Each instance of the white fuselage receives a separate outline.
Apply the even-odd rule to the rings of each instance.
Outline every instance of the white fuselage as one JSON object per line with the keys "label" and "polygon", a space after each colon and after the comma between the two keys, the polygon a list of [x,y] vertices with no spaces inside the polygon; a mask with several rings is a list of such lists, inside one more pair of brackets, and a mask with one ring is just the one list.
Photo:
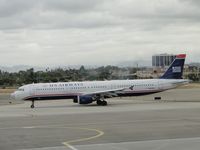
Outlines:
{"label": "white fuselage", "polygon": [[100,81],[96,81],[74,82],[69,82],[47,83],[43,83],[31,84],[25,85],[21,87],[10,96],[14,98],[14,99],[23,100],[30,100],[59,99],[64,99],[71,98],[83,95],[96,94],[100,93],[105,93],[111,91],[115,91],[116,94],[120,96],[131,96],[149,94],[163,91],[174,88],[181,84],[187,83],[188,81],[189,80],[179,79],[146,79],[144,80],[122,80]]}

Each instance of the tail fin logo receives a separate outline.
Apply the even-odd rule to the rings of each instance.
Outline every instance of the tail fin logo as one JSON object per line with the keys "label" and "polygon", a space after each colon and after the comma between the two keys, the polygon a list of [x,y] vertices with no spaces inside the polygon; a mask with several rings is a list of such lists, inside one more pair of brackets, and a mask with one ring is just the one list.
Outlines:
{"label": "tail fin logo", "polygon": [[178,55],[177,55],[175,59],[164,74],[162,74],[164,75],[159,78],[163,79],[182,79],[183,73],[184,64],[186,56],[186,54],[180,54]]}
{"label": "tail fin logo", "polygon": [[182,71],[181,72],[181,67],[179,66],[175,66],[177,67],[172,67],[172,72],[175,73],[181,73]]}

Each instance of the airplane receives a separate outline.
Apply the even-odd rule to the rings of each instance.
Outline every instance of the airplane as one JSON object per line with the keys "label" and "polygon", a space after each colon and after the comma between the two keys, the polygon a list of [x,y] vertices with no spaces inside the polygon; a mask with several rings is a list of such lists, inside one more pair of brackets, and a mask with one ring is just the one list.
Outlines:
{"label": "airplane", "polygon": [[118,97],[129,96],[137,96],[151,94],[156,93],[175,88],[180,85],[189,83],[189,80],[181,78],[183,74],[183,70],[186,54],[178,54],[172,63],[166,71],[160,78],[156,79],[147,79],[125,80],[120,80],[98,81],[94,81],[72,82],[68,82],[46,83],[42,83],[30,84],[19,87],[15,92],[11,94],[11,98],[17,100],[32,101],[31,108],[35,108],[34,103],[36,101],[46,100],[65,99],[73,99],[73,103],[84,104],[88,104],[92,103],[96,101],[96,105],[106,106],[107,104],[106,98]]}

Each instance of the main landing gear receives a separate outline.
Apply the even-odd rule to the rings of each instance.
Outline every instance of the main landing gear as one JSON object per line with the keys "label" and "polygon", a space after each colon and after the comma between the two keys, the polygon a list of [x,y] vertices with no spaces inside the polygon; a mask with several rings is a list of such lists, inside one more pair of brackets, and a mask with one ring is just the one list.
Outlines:
{"label": "main landing gear", "polygon": [[32,104],[31,104],[30,108],[34,108],[35,107],[34,104],[34,100],[32,100]]}
{"label": "main landing gear", "polygon": [[98,100],[96,101],[97,105],[103,106],[106,106],[107,105],[107,101],[103,100]]}

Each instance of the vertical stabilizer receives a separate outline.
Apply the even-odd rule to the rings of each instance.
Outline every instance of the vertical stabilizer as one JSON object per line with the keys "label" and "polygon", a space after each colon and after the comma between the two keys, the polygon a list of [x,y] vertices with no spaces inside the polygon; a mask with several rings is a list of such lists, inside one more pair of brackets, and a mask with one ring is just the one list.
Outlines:
{"label": "vertical stabilizer", "polygon": [[176,57],[170,66],[167,70],[163,75],[164,76],[159,77],[162,79],[182,79],[184,65],[186,56],[186,54],[180,54],[176,56]]}

